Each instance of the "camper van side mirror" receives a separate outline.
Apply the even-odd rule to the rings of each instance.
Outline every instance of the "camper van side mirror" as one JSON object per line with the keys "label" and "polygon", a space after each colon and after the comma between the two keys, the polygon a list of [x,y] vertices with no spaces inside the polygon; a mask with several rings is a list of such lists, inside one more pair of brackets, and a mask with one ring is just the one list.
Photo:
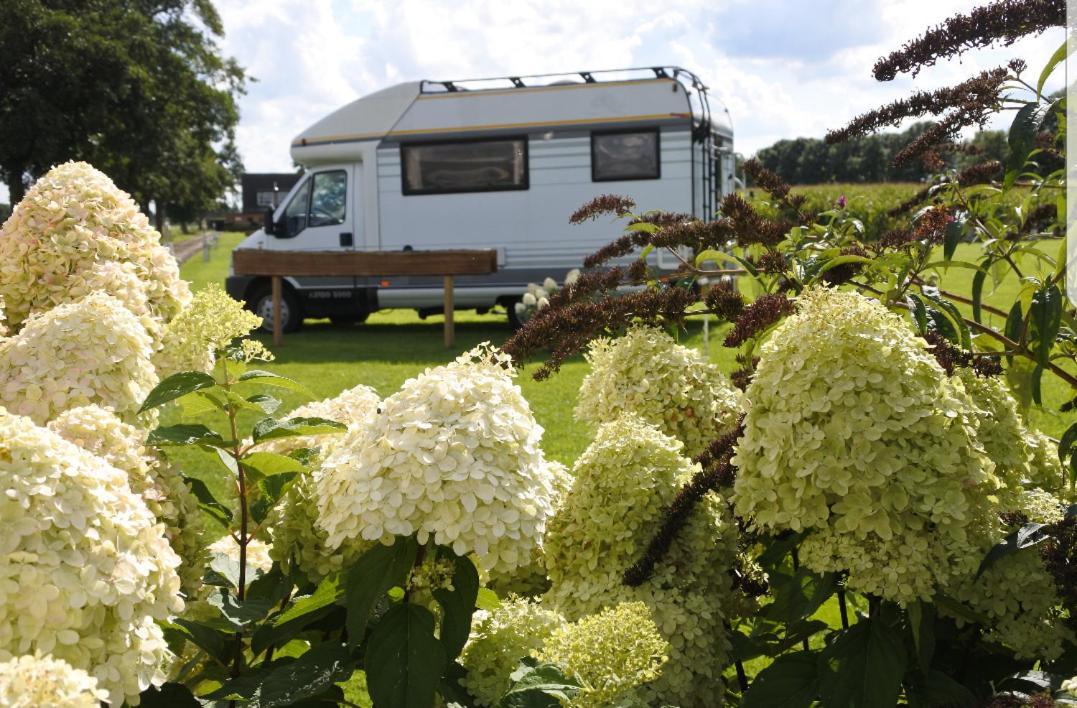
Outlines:
{"label": "camper van side mirror", "polygon": [[273,219],[274,215],[274,211],[272,207],[267,207],[264,213],[263,224],[263,230],[268,235],[275,235],[276,225]]}

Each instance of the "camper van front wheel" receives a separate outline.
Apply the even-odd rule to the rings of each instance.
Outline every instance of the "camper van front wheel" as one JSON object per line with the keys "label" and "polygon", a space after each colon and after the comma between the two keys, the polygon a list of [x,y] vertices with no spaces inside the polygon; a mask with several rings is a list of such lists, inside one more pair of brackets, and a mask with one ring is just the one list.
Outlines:
{"label": "camper van front wheel", "polygon": [[[252,311],[263,318],[262,331],[273,332],[273,313],[272,294],[270,285],[267,283],[256,288],[247,302]],[[293,332],[299,329],[302,323],[301,306],[293,290],[286,285],[282,288],[281,297],[281,315],[282,331],[287,332]]]}

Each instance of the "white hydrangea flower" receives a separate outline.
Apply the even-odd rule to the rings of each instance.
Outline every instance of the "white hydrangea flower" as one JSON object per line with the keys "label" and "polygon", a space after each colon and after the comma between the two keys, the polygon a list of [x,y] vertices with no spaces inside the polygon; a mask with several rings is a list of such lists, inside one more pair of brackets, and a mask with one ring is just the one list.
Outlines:
{"label": "white hydrangea flower", "polygon": [[636,414],[685,444],[685,455],[692,457],[702,452],[711,442],[732,430],[740,414],[741,396],[717,367],[709,362],[696,350],[678,344],[666,333],[653,327],[635,326],[622,337],[611,339],[602,338],[592,342],[586,357],[592,369],[581,385],[575,415],[579,420],[596,425],[611,421],[626,412]]}
{"label": "white hydrangea flower", "polygon": [[461,662],[468,672],[461,682],[475,698],[478,706],[495,706],[503,695],[511,686],[510,674],[518,667],[520,660],[534,655],[556,628],[566,623],[560,614],[545,607],[541,603],[509,595],[494,611],[476,611],[469,640],[461,655]]}
{"label": "white hydrangea flower", "polygon": [[[251,536],[248,540],[246,552],[247,572],[246,577],[249,583],[253,576],[254,572],[265,573],[272,569],[273,561],[270,556],[268,544]],[[226,534],[209,546],[208,550],[210,555],[223,555],[238,564],[240,560],[240,548],[238,543],[230,534]]]}
{"label": "white hydrangea flower", "polygon": [[117,188],[108,177],[85,162],[69,162],[55,167],[35,182],[0,230],[0,297],[5,298],[9,326],[18,332],[29,316],[101,291],[115,296],[141,320],[142,326],[156,339],[162,326],[174,317],[190,299],[189,285],[180,278],[177,263],[131,197]]}
{"label": "white hydrangea flower", "polygon": [[566,287],[575,283],[579,278],[582,272],[578,269],[572,269],[567,273],[565,278],[564,283]]}
{"label": "white hydrangea flower", "polygon": [[1061,683],[1060,689],[1063,693],[1067,693],[1077,699],[1077,676],[1073,677],[1065,680]]}
{"label": "white hydrangea flower", "polygon": [[99,688],[97,679],[80,669],[74,668],[65,661],[38,653],[15,657],[0,663],[0,705],[4,708],[99,708],[100,702],[108,699],[107,692]]}
{"label": "white hydrangea flower", "polygon": [[526,307],[534,307],[537,303],[537,298],[532,292],[528,292],[523,295],[522,300],[522,304]]}
{"label": "white hydrangea flower", "polygon": [[[327,548],[325,531],[317,524],[318,510],[316,487],[322,468],[316,464],[292,482],[264,526],[271,539],[270,555],[287,573],[294,565],[314,583],[354,560],[369,546],[370,542],[348,543],[334,550]],[[371,424],[377,414],[380,397],[371,387],[360,385],[344,391],[332,398],[304,405],[291,412],[288,417],[320,417],[345,424],[351,430]],[[300,436],[269,441],[262,449],[283,454],[302,448],[315,448],[323,455],[328,447],[347,444],[347,435],[331,434],[314,436]]]}
{"label": "white hydrangea flower", "polygon": [[558,284],[554,279],[550,277],[546,277],[543,283],[542,287],[547,293],[554,292],[558,289]]}
{"label": "white hydrangea flower", "polygon": [[94,405],[64,411],[46,427],[65,439],[96,455],[126,474],[132,491],[143,499],[158,521],[164,525],[169,543],[183,561],[180,570],[183,591],[188,598],[193,598],[201,586],[206,557],[204,538],[205,524],[196,498],[184,481],[181,474],[168,461],[153,455],[145,446],[146,432],[122,422],[110,411]]}
{"label": "white hydrangea flower", "polygon": [[[196,293],[192,302],[169,323],[163,334],[163,345],[154,358],[154,365],[162,378],[182,371],[200,371],[208,373],[213,369],[217,354],[227,348],[234,340],[247,335],[261,324],[261,318],[244,308],[243,304],[233,299],[218,285],[212,285]],[[271,356],[260,343],[244,341],[241,345],[246,352],[245,359],[256,358],[267,360]]]}
{"label": "white hydrangea flower", "polygon": [[670,643],[669,661],[656,681],[638,690],[644,705],[676,705],[687,708],[713,706],[713,697],[723,695],[722,668],[728,665],[729,642],[726,624],[735,601],[730,572],[736,561],[736,530],[725,502],[716,494],[707,494],[698,505],[649,580],[636,588],[623,584],[623,572],[642,557],[669,504],[700,467],[682,456],[683,444],[636,416],[628,413],[599,427],[594,441],[574,464],[572,487],[549,526],[544,547],[552,586],[543,601],[572,621],[622,602],[640,601],[647,605],[663,637]]}
{"label": "white hydrangea flower", "polygon": [[513,377],[510,359],[484,344],[445,366],[433,368],[405,382],[401,390],[384,400],[372,425],[356,430],[343,445],[333,445],[317,481],[318,523],[327,533],[327,545],[333,550],[353,540],[390,542],[394,536],[417,534],[421,544],[430,538],[462,555],[475,553],[479,566],[488,571],[513,568],[527,563],[545,530],[546,520],[552,510],[553,482],[539,445],[542,432]]}
{"label": "white hydrangea flower", "polygon": [[126,475],[102,459],[24,418],[0,409],[0,487],[6,490],[0,501],[0,518],[4,519],[4,533],[0,535],[0,660],[38,651],[48,653],[94,676],[113,704],[136,700],[141,690],[165,681],[165,668],[171,656],[157,621],[167,620],[183,609],[177,572],[181,560],[170,547],[162,529],[142,499],[130,490]]}
{"label": "white hydrangea flower", "polygon": [[8,332],[8,328],[6,324],[6,320],[5,311],[4,301],[2,297],[0,297],[0,338],[7,336]]}
{"label": "white hydrangea flower", "polygon": [[103,293],[94,293],[76,302],[62,305],[27,319],[17,335],[0,340],[0,404],[13,413],[25,415],[42,424],[69,408],[95,404],[111,409],[126,423],[139,423],[137,412],[145,398],[158,382],[152,363],[152,341],[139,321],[116,299]]}

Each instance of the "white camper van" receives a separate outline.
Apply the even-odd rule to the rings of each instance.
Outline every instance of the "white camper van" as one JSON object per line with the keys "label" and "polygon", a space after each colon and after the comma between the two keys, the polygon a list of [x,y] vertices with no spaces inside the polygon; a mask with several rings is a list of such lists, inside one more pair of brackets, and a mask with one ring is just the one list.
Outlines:
{"label": "white camper van", "polygon": [[[568,218],[581,205],[602,193],[631,196],[641,210],[660,209],[711,219],[718,200],[733,188],[732,124],[727,110],[717,105],[698,76],[676,66],[597,72],[457,81],[421,81],[398,84],[352,102],[311,126],[292,141],[291,156],[306,172],[259,230],[246,239],[239,248],[288,250],[368,250],[497,249],[499,270],[493,275],[456,278],[455,307],[483,311],[502,305],[514,320],[514,305],[529,284],[550,276],[559,279],[620,232],[607,221],[570,226]],[[443,296],[440,277],[284,278],[282,316],[285,331],[297,329],[304,318],[328,317],[337,322],[363,321],[369,313],[386,308],[417,308],[421,314],[440,312]],[[267,318],[272,314],[269,280],[233,275],[227,280],[227,291]],[[659,267],[675,267],[659,257]]]}

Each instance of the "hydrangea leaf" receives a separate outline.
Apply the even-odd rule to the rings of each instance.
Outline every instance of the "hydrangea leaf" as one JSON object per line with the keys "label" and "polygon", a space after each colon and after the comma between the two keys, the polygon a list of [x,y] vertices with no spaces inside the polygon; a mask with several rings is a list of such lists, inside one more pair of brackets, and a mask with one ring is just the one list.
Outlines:
{"label": "hydrangea leaf", "polygon": [[213,377],[203,372],[192,371],[173,374],[165,379],[152,389],[139,409],[139,413],[165,404],[195,391],[214,387],[218,384]]}
{"label": "hydrangea leaf", "polygon": [[819,693],[818,656],[815,652],[799,651],[780,656],[756,676],[741,701],[742,708],[768,708],[772,706],[782,706],[786,708],[810,708]]}
{"label": "hydrangea leaf", "polygon": [[373,627],[366,644],[364,659],[368,689],[374,708],[429,708],[433,703],[436,690],[447,663],[443,645],[434,634],[435,618],[426,608],[410,603],[401,603],[391,607]]}
{"label": "hydrangea leaf", "polygon": [[843,706],[861,706],[865,708],[888,708],[897,704],[907,659],[902,638],[880,617],[862,620],[847,630],[843,630],[820,654],[819,677],[820,698],[824,705]]}
{"label": "hydrangea leaf", "polygon": [[325,642],[314,647],[294,661],[280,661],[261,666],[253,672],[231,680],[205,697],[216,700],[241,700],[249,708],[272,708],[291,705],[306,698],[314,697],[334,687],[335,683],[347,679],[352,673],[355,663],[344,645],[332,642]]}
{"label": "hydrangea leaf", "polygon": [[465,556],[457,556],[446,549],[445,555],[452,556],[454,567],[451,590],[442,588],[435,590],[434,595],[444,612],[440,628],[440,637],[448,657],[452,660],[459,655],[469,636],[479,588],[479,577],[478,572],[471,560]]}
{"label": "hydrangea leaf", "polygon": [[417,556],[418,546],[413,537],[397,537],[393,545],[377,544],[361,556],[348,573],[346,586],[347,626],[350,645],[358,645],[364,638],[370,616],[377,601],[393,586],[403,586]]}

